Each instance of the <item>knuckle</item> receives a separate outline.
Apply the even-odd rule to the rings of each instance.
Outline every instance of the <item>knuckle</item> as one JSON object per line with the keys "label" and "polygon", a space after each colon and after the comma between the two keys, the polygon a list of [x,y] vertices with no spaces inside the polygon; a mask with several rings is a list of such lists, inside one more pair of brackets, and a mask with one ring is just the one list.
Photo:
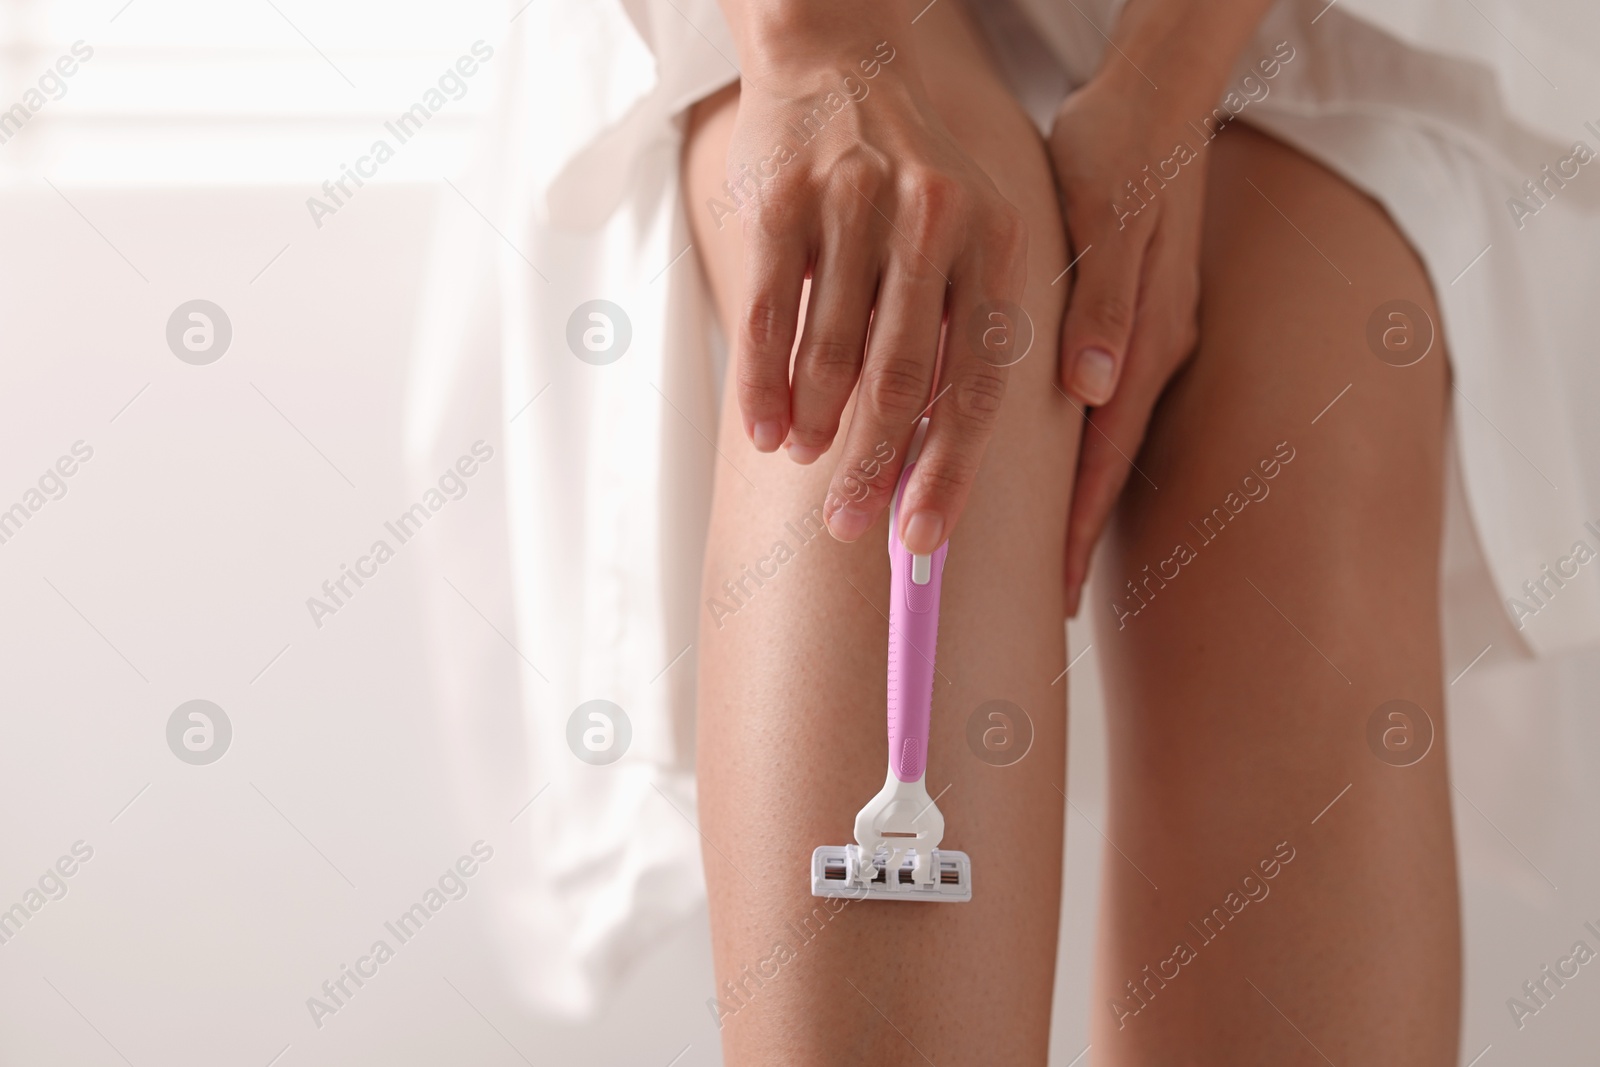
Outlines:
{"label": "knuckle", "polygon": [[913,241],[919,244],[926,243],[950,226],[952,221],[963,216],[969,207],[969,197],[961,183],[943,172],[930,169],[921,169],[910,174],[906,181],[903,210],[907,230]]}
{"label": "knuckle", "polygon": [[[1081,237],[1086,243],[1099,244],[1126,230],[1141,231],[1150,222],[1153,212],[1118,207],[1122,202],[1114,190],[1109,197],[1077,191],[1066,195],[1065,211],[1068,227],[1075,237]],[[1109,199],[1111,208],[1104,207]]]}
{"label": "knuckle", "polygon": [[1118,290],[1085,295],[1086,303],[1085,310],[1090,321],[1099,327],[1119,337],[1123,337],[1130,333],[1134,322],[1135,310],[1132,300]]}
{"label": "knuckle", "polygon": [[899,475],[884,465],[861,460],[849,466],[836,480],[829,494],[839,500],[857,503],[872,500],[881,500],[891,494]]}
{"label": "knuckle", "polygon": [[[780,342],[785,330],[784,316],[776,305],[766,300],[756,299],[746,305],[741,324],[743,338],[747,345],[759,351],[764,350]],[[754,368],[741,368],[741,377],[754,372]]]}
{"label": "knuckle", "polygon": [[956,454],[945,454],[918,472],[923,492],[929,498],[944,501],[959,499],[970,485],[975,465]]}
{"label": "knuckle", "polygon": [[832,443],[838,429],[838,421],[836,417],[830,421],[818,412],[808,414],[797,412],[790,430],[790,439],[801,446],[825,451]]}
{"label": "knuckle", "polygon": [[833,165],[829,176],[830,192],[841,201],[859,201],[863,196],[874,202],[886,184],[887,174],[884,162],[874,150],[870,150],[865,146],[856,146],[838,159]]}
{"label": "knuckle", "polygon": [[746,232],[747,241],[754,239],[769,242],[782,241],[795,232],[800,225],[804,214],[801,196],[794,190],[787,187],[778,187],[764,191],[762,196],[751,204],[751,210],[747,213]]}
{"label": "knuckle", "polygon": [[861,356],[860,346],[834,339],[816,339],[803,342],[797,369],[808,383],[831,395],[847,392],[859,375]]}
{"label": "knuckle", "polygon": [[993,427],[997,420],[1006,390],[1006,379],[1004,375],[988,370],[979,370],[965,376],[954,385],[951,398],[953,410],[960,420],[975,428],[987,430]]}
{"label": "knuckle", "polygon": [[916,360],[904,357],[888,357],[880,360],[864,374],[863,384],[866,401],[871,409],[893,415],[916,410],[927,401],[928,382],[926,368]]}
{"label": "knuckle", "polygon": [[781,379],[769,376],[746,360],[740,367],[737,376],[738,395],[745,403],[763,411],[776,409],[787,405],[787,383]]}
{"label": "knuckle", "polygon": [[750,301],[744,308],[744,317],[739,323],[745,342],[755,349],[764,349],[778,339],[779,321],[778,307],[765,301]]}
{"label": "knuckle", "polygon": [[1025,262],[1028,248],[1028,228],[1021,212],[1009,203],[1003,200],[990,227],[994,237],[995,245],[1006,263],[1016,264]]}

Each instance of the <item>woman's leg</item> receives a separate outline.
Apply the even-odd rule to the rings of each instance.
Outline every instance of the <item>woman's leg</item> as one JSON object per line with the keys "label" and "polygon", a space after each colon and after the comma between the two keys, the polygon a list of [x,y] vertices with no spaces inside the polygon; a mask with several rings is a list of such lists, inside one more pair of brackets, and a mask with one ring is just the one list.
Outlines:
{"label": "woman's leg", "polygon": [[1458,902],[1443,727],[1438,579],[1448,367],[1440,338],[1422,361],[1401,369],[1378,357],[1367,337],[1376,316],[1399,347],[1406,320],[1379,316],[1380,305],[1405,300],[1439,322],[1427,276],[1383,210],[1331,173],[1273,139],[1239,126],[1214,142],[1202,272],[1201,340],[1194,360],[1166,391],[1137,462],[1152,483],[1133,477],[1097,566],[1094,611],[1110,706],[1111,837],[1132,863],[1108,853],[1096,983],[1094,1055],[1100,1065],[1390,1063],[1434,1067],[1455,1064],[1461,983]]}
{"label": "woman's leg", "polygon": [[[932,89],[946,124],[1031,225],[1026,307],[1039,338],[1031,353],[1011,370],[1004,408],[945,569],[927,783],[947,821],[946,846],[972,854],[975,892],[970,904],[820,901],[808,892],[812,849],[853,840],[853,817],[884,780],[888,577],[885,519],[853,545],[835,542],[821,526],[821,507],[838,449],[808,467],[754,451],[745,439],[731,389],[725,390],[699,649],[699,803],[725,1053],[729,1064],[1043,1064],[1047,1045],[1060,890],[1065,731],[1062,547],[1080,419],[1053,383],[1065,285],[1051,285],[1066,264],[1062,228],[1041,139],[998,82],[957,4],[934,6],[914,28],[924,68],[941,74]],[[697,108],[684,162],[697,248],[730,334],[743,252],[736,221],[718,229],[703,205],[720,190],[737,95],[732,91]],[[1025,708],[1035,730],[1031,751],[1015,766],[993,766],[968,749],[967,722],[979,706],[1000,699]]]}

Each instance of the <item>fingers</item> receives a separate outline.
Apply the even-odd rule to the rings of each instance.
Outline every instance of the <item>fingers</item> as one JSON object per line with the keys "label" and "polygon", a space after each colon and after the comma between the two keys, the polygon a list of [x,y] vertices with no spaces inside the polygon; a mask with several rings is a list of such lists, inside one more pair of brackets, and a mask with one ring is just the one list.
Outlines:
{"label": "fingers", "polygon": [[1132,225],[1120,230],[1092,216],[1103,208],[1098,205],[1069,205],[1068,220],[1073,242],[1082,256],[1069,302],[1063,332],[1062,386],[1069,395],[1087,406],[1098,407],[1107,403],[1115,393],[1127,355],[1138,303],[1141,267],[1147,236],[1143,226]]}
{"label": "fingers", "polygon": [[1068,615],[1075,618],[1092,551],[1128,478],[1139,477],[1133,467],[1154,403],[1154,395],[1146,397],[1143,390],[1128,388],[1117,394],[1107,406],[1091,411],[1083,436],[1068,524],[1065,569]]}
{"label": "fingers", "polygon": [[887,506],[912,435],[923,408],[929,403],[945,301],[946,282],[938,269],[915,252],[895,255],[886,268],[874,317],[854,411],[841,458],[824,505],[824,519],[833,535],[844,542],[858,539]]}
{"label": "fingers", "polygon": [[945,337],[938,392],[929,413],[931,425],[901,507],[899,534],[908,551],[929,555],[941,545],[959,520],[998,419],[1006,386],[1007,366],[1023,356],[1032,330],[1020,307],[1024,286],[1027,240],[1022,218],[1013,212],[991,227],[991,236],[980,262],[958,265],[952,279],[951,311]]}
{"label": "fingers", "polygon": [[745,276],[736,350],[736,389],[746,433],[760,452],[773,452],[784,440],[790,425],[789,366],[796,333],[802,290],[810,258],[810,239],[801,220],[811,215],[810,209],[795,203],[763,201],[756,204],[745,225]]}
{"label": "fingers", "polygon": [[1092,552],[1121,493],[1130,478],[1144,479],[1135,463],[1156,402],[1176,368],[1187,359],[1195,344],[1195,308],[1197,293],[1195,241],[1186,233],[1152,242],[1149,271],[1151,287],[1169,296],[1162,308],[1143,317],[1132,340],[1128,373],[1109,402],[1091,412],[1084,435],[1068,525],[1065,570],[1068,615],[1075,617]]}
{"label": "fingers", "polygon": [[[827,234],[814,266],[806,320],[794,363],[792,391],[792,424],[785,447],[791,459],[807,465],[828,450],[838,430],[840,417],[860,373],[877,279],[877,264],[869,255],[860,228],[852,235],[844,225],[837,232]],[[866,226],[871,221],[857,217],[854,221]]]}

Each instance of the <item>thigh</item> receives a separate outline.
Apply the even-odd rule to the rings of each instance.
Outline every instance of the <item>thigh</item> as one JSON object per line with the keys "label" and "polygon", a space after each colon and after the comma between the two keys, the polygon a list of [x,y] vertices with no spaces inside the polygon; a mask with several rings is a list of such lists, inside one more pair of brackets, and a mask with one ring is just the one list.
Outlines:
{"label": "thigh", "polygon": [[[1132,479],[1099,562],[1093,610],[1107,674],[1113,808],[1110,833],[1161,889],[1110,857],[1095,1015],[1109,1063],[1226,1062],[1452,1062],[1459,962],[1450,802],[1444,755],[1438,600],[1444,439],[1449,375],[1441,337],[1415,365],[1370,344],[1369,322],[1406,302],[1406,320],[1440,322],[1425,270],[1382,209],[1329,171],[1267,136],[1239,126],[1214,142],[1203,256],[1200,346],[1160,403],[1138,462],[1150,480]],[[1412,765],[1368,729],[1379,709],[1397,699],[1419,736],[1431,721],[1432,748]]]}
{"label": "thigh", "polygon": [[[730,1063],[774,1062],[1043,1063],[1047,1038],[1059,902],[1065,739],[1062,545],[1079,429],[1078,413],[1054,386],[1064,287],[1050,284],[1066,265],[1063,233],[1041,140],[990,69],[957,5],[939,5],[917,24],[917,44],[926,69],[940,70],[937,104],[948,126],[1030,222],[1026,307],[1036,327],[1037,344],[1012,370],[1002,413],[962,523],[951,539],[943,586],[928,784],[946,818],[945,845],[972,854],[975,898],[967,905],[855,902],[838,910],[809,895],[808,864],[813,847],[850,841],[855,813],[880,787],[884,778],[888,579],[886,519],[853,545],[834,542],[819,523],[836,449],[808,468],[749,447],[729,389],[716,437],[720,456],[705,571],[700,657],[700,808],[725,1046]],[[701,106],[693,125],[684,167],[698,250],[725,321],[736,300],[742,248],[735,226],[717,229],[702,206],[720,185],[736,93]],[[968,743],[968,719],[990,701],[1007,701],[1031,722],[1031,749],[1013,766],[985,762]]]}

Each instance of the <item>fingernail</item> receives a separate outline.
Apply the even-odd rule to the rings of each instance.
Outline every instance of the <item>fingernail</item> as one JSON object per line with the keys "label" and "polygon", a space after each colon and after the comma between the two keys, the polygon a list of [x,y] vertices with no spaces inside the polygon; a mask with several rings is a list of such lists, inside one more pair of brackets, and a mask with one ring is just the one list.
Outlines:
{"label": "fingernail", "polygon": [[824,450],[816,447],[804,445],[790,440],[785,446],[786,451],[790,459],[801,465],[808,465],[812,463],[823,454]]}
{"label": "fingernail", "polygon": [[1068,618],[1075,618],[1078,611],[1081,594],[1081,585],[1074,585],[1069,587],[1067,594],[1066,614]]}
{"label": "fingernail", "polygon": [[1073,370],[1070,387],[1085,403],[1098,406],[1111,399],[1114,382],[1113,378],[1115,367],[1114,357],[1107,350],[1092,348],[1081,352]]}
{"label": "fingernail", "polygon": [[860,537],[866,530],[869,524],[869,519],[866,513],[848,505],[835,512],[827,521],[830,532],[837,540],[844,542],[852,542]]}
{"label": "fingernail", "polygon": [[780,423],[774,420],[767,420],[755,423],[753,435],[754,444],[758,451],[765,453],[774,451],[782,441],[782,429]]}
{"label": "fingernail", "polygon": [[932,512],[922,511],[913,515],[908,522],[903,540],[907,549],[917,555],[930,555],[939,547],[943,530],[944,522],[942,517]]}

